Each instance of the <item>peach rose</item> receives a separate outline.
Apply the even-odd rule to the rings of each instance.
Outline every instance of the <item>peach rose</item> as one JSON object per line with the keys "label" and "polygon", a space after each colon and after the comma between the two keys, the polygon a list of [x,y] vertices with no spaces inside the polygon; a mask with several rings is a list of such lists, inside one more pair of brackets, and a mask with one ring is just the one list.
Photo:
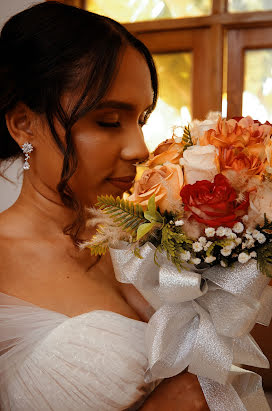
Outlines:
{"label": "peach rose", "polygon": [[151,167],[155,167],[155,166],[164,164],[166,162],[170,162],[173,164],[178,164],[179,160],[182,155],[183,150],[183,146],[182,143],[178,143],[173,139],[168,139],[159,145],[154,152],[150,156],[149,160],[145,163],[146,166]]}
{"label": "peach rose", "polygon": [[190,147],[189,147],[184,151],[182,160],[180,158],[180,163],[184,168],[184,177],[187,184],[193,184],[197,181],[205,180],[212,181],[216,174],[220,173],[219,166],[217,156],[217,149],[213,145],[209,145],[203,146],[195,145]]}
{"label": "peach rose", "polygon": [[267,124],[261,124],[255,121],[249,116],[242,118],[238,121],[234,119],[227,120],[220,117],[217,123],[216,130],[212,129],[205,132],[203,137],[200,140],[200,144],[203,145],[212,144],[217,147],[225,148],[230,146],[238,148],[243,148],[249,146],[255,146],[259,144],[263,144],[264,140],[272,133],[272,129],[271,125]]}
{"label": "peach rose", "polygon": [[220,168],[222,172],[229,170],[233,170],[238,172],[244,169],[248,175],[251,176],[257,175],[262,176],[265,170],[267,164],[258,156],[252,154],[246,150],[237,149],[233,148],[224,148],[220,149],[219,160],[220,164]]}
{"label": "peach rose", "polygon": [[267,142],[265,149],[266,158],[267,162],[267,166],[266,171],[270,174],[272,174],[272,136]]}
{"label": "peach rose", "polygon": [[250,204],[248,213],[250,222],[251,220],[254,224],[255,227],[257,223],[258,224],[263,224],[264,220],[264,213],[268,219],[268,220],[272,221],[272,190],[271,183],[262,183],[257,189],[256,191],[251,192],[249,198]]}
{"label": "peach rose", "polygon": [[140,180],[135,183],[133,194],[127,198],[128,200],[141,205],[146,209],[149,198],[155,195],[155,202],[162,212],[166,210],[170,211],[176,208],[181,202],[180,191],[183,186],[183,175],[181,167],[178,165],[168,163],[161,166],[156,166],[151,169],[145,170]]}

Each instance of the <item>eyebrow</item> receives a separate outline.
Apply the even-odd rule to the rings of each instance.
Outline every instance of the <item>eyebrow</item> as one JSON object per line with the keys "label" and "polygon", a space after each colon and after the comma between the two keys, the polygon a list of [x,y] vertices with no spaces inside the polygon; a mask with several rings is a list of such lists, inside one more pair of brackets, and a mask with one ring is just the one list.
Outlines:
{"label": "eyebrow", "polygon": [[[99,103],[98,106],[97,104],[96,110],[100,110],[106,108],[121,109],[119,110],[134,111],[136,108],[136,106],[130,103],[126,103],[121,101],[113,100],[110,100]],[[153,103],[147,107],[144,111],[148,111],[152,109]]]}

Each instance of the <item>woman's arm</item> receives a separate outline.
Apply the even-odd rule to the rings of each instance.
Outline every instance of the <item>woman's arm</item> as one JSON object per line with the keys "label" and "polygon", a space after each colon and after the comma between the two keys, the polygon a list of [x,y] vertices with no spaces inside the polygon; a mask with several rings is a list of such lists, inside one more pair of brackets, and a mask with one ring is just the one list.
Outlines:
{"label": "woman's arm", "polygon": [[251,332],[251,334],[258,344],[267,358],[268,358],[270,364],[270,368],[268,369],[248,367],[245,368],[252,370],[262,376],[263,380],[263,386],[265,390],[272,390],[272,369],[271,371],[272,363],[272,321],[268,328],[257,323]]}
{"label": "woman's arm", "polygon": [[209,409],[199,383],[197,377],[191,373],[185,372],[174,377],[168,378],[161,382],[148,398],[142,407],[140,411],[208,411]]}

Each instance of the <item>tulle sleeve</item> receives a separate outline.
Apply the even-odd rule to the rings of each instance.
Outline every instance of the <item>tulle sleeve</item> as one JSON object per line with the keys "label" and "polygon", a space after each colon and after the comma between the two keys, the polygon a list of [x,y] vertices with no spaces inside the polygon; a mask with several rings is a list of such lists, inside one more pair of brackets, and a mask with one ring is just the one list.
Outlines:
{"label": "tulle sleeve", "polygon": [[36,343],[49,333],[53,329],[67,319],[68,317],[59,313],[41,308],[30,303],[24,301],[15,297],[0,293],[0,381],[3,374],[12,373],[13,366],[21,363],[24,359],[33,349]]}

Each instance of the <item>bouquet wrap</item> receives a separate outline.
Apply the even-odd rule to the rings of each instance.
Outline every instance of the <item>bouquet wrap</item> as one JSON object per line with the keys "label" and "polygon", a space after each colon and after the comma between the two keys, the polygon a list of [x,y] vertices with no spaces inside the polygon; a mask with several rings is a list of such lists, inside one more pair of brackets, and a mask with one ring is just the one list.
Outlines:
{"label": "bouquet wrap", "polygon": [[154,254],[156,250],[153,244],[147,242],[139,249],[142,259],[135,257],[128,244],[123,242],[114,248],[109,248],[117,278],[120,282],[133,284],[144,296],[156,310],[147,326],[146,341],[149,365],[145,377],[146,382],[177,375],[188,367],[188,371],[197,375],[208,404],[211,410],[241,410],[254,411],[258,408],[265,411],[270,409],[263,393],[261,377],[256,373],[240,368],[242,364],[256,367],[269,368],[269,362],[255,341],[249,334],[256,322],[268,326],[272,315],[272,288],[268,286],[269,279],[258,271],[256,260],[251,260],[243,265],[238,263],[227,270],[217,265],[201,272],[185,270],[179,272],[173,263],[162,253],[158,258],[159,265],[154,264]]}

